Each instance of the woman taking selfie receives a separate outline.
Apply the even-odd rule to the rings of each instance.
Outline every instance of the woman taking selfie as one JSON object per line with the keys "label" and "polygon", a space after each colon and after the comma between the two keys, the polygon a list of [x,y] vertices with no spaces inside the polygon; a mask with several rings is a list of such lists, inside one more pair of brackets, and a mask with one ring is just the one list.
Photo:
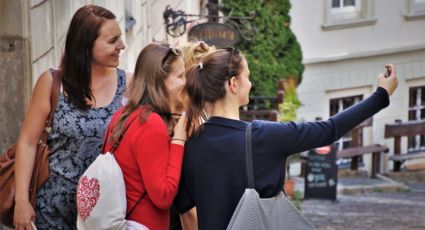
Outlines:
{"label": "woman taking selfie", "polygon": [[[188,124],[199,118],[206,103],[210,104],[210,118],[202,126],[195,130],[190,126],[186,127],[188,132],[196,133],[186,142],[182,173],[182,177],[175,203],[177,210],[182,214],[196,206],[199,230],[213,229],[226,229],[238,203],[247,187],[245,177],[245,132],[249,123],[239,119],[239,108],[249,102],[249,92],[251,88],[248,64],[245,58],[238,50],[231,48],[218,50],[204,57],[202,62],[188,70],[186,87],[190,102],[187,116]],[[331,144],[360,123],[389,105],[389,97],[398,85],[394,67],[389,64],[392,74],[387,78],[382,75],[378,76],[378,87],[372,95],[364,100],[325,121],[296,123],[292,122],[283,123],[253,120],[252,125],[252,157],[255,187],[261,198],[267,198],[274,197],[281,192],[285,176],[285,160],[292,154],[314,148]]]}

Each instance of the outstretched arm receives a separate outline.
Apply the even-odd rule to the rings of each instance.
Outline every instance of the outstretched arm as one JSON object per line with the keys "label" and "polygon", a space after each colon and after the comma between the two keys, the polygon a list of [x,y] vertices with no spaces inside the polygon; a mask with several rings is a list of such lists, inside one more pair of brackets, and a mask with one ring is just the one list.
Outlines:
{"label": "outstretched arm", "polygon": [[395,90],[398,84],[396,73],[393,65],[387,65],[391,71],[391,76],[385,77],[383,73],[378,76],[377,90],[370,96],[364,100],[354,105],[330,118],[326,121],[314,122],[296,123],[292,122],[285,124],[287,128],[285,136],[289,137],[286,145],[287,153],[295,153],[322,146],[331,144],[342,136],[368,118],[372,116],[384,108],[389,105],[389,97]]}

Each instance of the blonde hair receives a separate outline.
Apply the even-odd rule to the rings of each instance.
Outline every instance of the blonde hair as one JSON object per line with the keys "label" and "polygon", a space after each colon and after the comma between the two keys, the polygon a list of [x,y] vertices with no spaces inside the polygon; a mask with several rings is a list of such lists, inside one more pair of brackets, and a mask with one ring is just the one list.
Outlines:
{"label": "blonde hair", "polygon": [[216,49],[214,46],[210,46],[206,43],[202,41],[198,41],[196,42],[189,42],[185,44],[181,47],[185,68],[187,69],[192,66],[192,65],[197,64],[201,61],[203,57],[215,51]]}

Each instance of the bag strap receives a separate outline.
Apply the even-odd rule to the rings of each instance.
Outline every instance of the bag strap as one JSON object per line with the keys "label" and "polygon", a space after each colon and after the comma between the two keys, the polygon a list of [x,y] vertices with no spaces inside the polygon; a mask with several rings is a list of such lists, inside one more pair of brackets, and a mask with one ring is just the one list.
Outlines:
{"label": "bag strap", "polygon": [[[137,116],[137,115],[132,118],[132,119],[125,129],[118,138],[117,142],[115,143],[109,151],[113,153],[115,152],[115,151],[119,146],[124,135],[134,121],[136,120]],[[110,124],[106,132],[105,138],[103,143],[102,152],[105,152],[106,144],[109,137],[109,134],[111,130],[112,124]]]}
{"label": "bag strap", "polygon": [[[51,87],[50,104],[51,108],[50,109],[49,114],[46,120],[43,131],[42,133],[37,147],[32,175],[29,186],[30,198],[31,203],[35,208],[35,203],[36,195],[35,191],[37,190],[37,183],[39,175],[40,168],[42,161],[42,153],[41,149],[47,146],[47,140],[50,133],[53,122],[54,113],[55,113],[59,99],[61,82],[61,77],[62,77],[60,72],[56,70],[50,69],[50,73],[52,74],[53,80],[52,89]],[[38,148],[41,144],[42,148]]]}
{"label": "bag strap", "polygon": [[252,123],[249,123],[246,129],[245,134],[245,152],[246,166],[247,188],[251,188],[254,189],[254,184],[255,186],[254,179],[253,171],[252,152],[252,133]]}
{"label": "bag strap", "polygon": [[50,128],[53,123],[54,114],[57,108],[60,92],[60,88],[62,80],[62,75],[61,70],[55,70],[51,69],[51,71],[53,78],[53,82],[50,100],[51,104],[51,108],[47,122],[47,124]]}
{"label": "bag strap", "polygon": [[46,144],[47,142],[48,137],[51,131],[52,126],[55,112],[57,107],[60,93],[60,88],[62,80],[62,75],[60,70],[49,69],[49,71],[52,75],[53,79],[53,82],[51,90],[50,101],[50,107],[51,105],[50,111],[45,123],[43,132],[40,139],[40,143],[42,144]]}
{"label": "bag strap", "polygon": [[[131,125],[136,119],[139,116],[135,115],[125,129],[121,134],[118,139],[115,145],[113,146],[112,147],[110,151],[111,152],[115,154],[115,151],[119,146],[124,135]],[[128,218],[133,212],[137,206],[141,201],[144,196],[146,195],[146,191],[142,193],[142,194],[139,198],[136,203],[130,210],[126,215],[125,219],[129,219]],[[103,146],[103,152],[104,152],[106,145],[107,139],[108,139],[112,124],[111,123],[108,127]]]}
{"label": "bag strap", "polygon": [[144,196],[146,195],[146,190],[139,198],[136,203],[130,210],[126,215],[126,218],[124,219],[128,219],[128,218],[133,212],[137,206],[141,201]]}
{"label": "bag strap", "polygon": [[[249,123],[246,129],[245,133],[246,149],[245,153],[246,161],[246,176],[247,184],[246,188],[250,188],[255,189],[254,177],[253,170],[252,151],[252,123]],[[282,190],[285,194],[286,196],[286,192],[282,189]]]}

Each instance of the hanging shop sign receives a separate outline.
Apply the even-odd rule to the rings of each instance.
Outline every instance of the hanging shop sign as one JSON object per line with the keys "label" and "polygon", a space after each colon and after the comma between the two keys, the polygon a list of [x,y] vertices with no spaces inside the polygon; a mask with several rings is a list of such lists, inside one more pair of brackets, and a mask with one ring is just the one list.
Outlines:
{"label": "hanging shop sign", "polygon": [[190,30],[188,34],[189,40],[198,40],[205,41],[207,44],[216,46],[218,48],[226,47],[235,45],[240,39],[240,35],[238,31],[230,26],[225,24],[208,22],[210,23],[204,23],[193,26]]}

